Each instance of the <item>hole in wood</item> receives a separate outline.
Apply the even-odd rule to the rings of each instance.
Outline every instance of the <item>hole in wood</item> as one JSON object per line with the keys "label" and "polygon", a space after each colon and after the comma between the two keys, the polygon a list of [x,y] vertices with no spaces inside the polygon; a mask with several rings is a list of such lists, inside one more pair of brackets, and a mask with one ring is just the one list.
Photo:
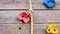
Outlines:
{"label": "hole in wood", "polygon": [[21,27],[18,28],[21,29]]}

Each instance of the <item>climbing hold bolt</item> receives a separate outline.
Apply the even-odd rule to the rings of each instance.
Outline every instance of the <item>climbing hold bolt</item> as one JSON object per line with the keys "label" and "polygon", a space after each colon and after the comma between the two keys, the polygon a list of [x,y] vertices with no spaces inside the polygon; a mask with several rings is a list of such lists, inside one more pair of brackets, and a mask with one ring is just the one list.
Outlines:
{"label": "climbing hold bolt", "polygon": [[44,0],[43,4],[48,8],[51,8],[55,6],[56,4],[55,0]]}
{"label": "climbing hold bolt", "polygon": [[47,34],[58,34],[59,33],[59,29],[57,28],[56,24],[50,24],[47,29],[46,32],[47,30]]}
{"label": "climbing hold bolt", "polygon": [[30,14],[26,12],[22,12],[18,15],[18,19],[23,21],[24,23],[28,23],[30,20]]}

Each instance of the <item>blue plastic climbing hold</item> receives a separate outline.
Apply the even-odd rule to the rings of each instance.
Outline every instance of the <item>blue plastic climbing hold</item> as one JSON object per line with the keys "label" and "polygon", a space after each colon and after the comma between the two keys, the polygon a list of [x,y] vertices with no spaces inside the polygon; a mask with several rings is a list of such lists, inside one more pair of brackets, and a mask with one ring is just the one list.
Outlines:
{"label": "blue plastic climbing hold", "polygon": [[55,0],[44,0],[44,4],[47,8],[51,8],[55,6],[56,4]]}

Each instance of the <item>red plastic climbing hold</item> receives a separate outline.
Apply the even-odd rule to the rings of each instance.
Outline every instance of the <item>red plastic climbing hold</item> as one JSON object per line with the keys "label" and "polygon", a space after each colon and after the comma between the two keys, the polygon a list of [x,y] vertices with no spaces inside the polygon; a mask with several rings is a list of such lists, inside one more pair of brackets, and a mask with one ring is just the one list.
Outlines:
{"label": "red plastic climbing hold", "polygon": [[18,19],[23,21],[24,23],[28,23],[30,20],[30,14],[24,11],[25,12],[21,12],[18,16]]}

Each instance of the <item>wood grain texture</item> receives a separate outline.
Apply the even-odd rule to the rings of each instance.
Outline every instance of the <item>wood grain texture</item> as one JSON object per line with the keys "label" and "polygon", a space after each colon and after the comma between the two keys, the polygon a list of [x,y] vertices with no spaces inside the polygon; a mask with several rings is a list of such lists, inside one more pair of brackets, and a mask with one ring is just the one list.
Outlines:
{"label": "wood grain texture", "polygon": [[[46,32],[47,26],[50,24],[35,24],[34,27],[34,34],[46,34]],[[59,34],[60,34],[60,26],[59,28],[60,24],[57,24],[57,26],[59,30]]]}
{"label": "wood grain texture", "polygon": [[[55,22],[59,23],[60,21],[60,10],[34,10],[33,14],[34,22],[35,23],[39,23],[45,24]],[[15,11],[0,11],[0,23],[21,23],[22,25],[22,21],[19,21],[17,18],[18,14],[23,11],[21,10],[17,11],[13,10]],[[23,10],[26,11],[28,12],[28,10]],[[45,22],[46,23],[44,23],[44,22]]]}
{"label": "wood grain texture", "polygon": [[[0,24],[0,34],[30,34],[30,26],[26,24]],[[18,28],[21,27],[21,29]]]}
{"label": "wood grain texture", "polygon": [[34,23],[41,23],[45,22],[45,24],[49,22],[51,23],[55,22],[59,23],[60,21],[60,16],[59,18],[60,14],[60,10],[36,10],[36,13],[34,10]]}
{"label": "wood grain texture", "polygon": [[[0,0],[0,9],[29,9],[29,7],[28,0]],[[47,9],[43,4],[44,0],[32,0],[33,8],[34,9]],[[60,0],[56,0],[56,6],[52,9],[60,9],[60,3],[59,5]]]}
{"label": "wood grain texture", "polygon": [[[30,34],[30,25],[28,24],[0,24],[0,34]],[[45,31],[47,27],[49,24],[34,24],[34,34],[46,34],[46,31]],[[60,30],[60,26],[59,28],[60,24],[57,24],[58,29]],[[19,28],[20,27],[23,29],[19,30]],[[59,32],[59,34],[60,34],[60,33]]]}
{"label": "wood grain texture", "polygon": [[[23,11],[27,11],[28,12],[29,7],[28,0],[0,0],[0,34],[30,34],[30,22],[27,24],[23,24],[23,22],[18,20],[17,17],[19,13]],[[55,10],[44,10],[47,9],[43,4],[43,1],[45,0],[32,0],[34,12],[33,13],[34,27],[34,34],[46,34],[46,31],[45,31],[48,25],[54,23],[55,21],[59,30],[59,34],[60,34],[60,4],[60,0],[56,0],[56,6],[52,9],[57,9]],[[18,28],[21,27],[21,29]],[[59,10],[57,10],[58,8]],[[2,10],[1,11],[1,9],[2,9]],[[40,10],[41,9],[43,10]]]}

